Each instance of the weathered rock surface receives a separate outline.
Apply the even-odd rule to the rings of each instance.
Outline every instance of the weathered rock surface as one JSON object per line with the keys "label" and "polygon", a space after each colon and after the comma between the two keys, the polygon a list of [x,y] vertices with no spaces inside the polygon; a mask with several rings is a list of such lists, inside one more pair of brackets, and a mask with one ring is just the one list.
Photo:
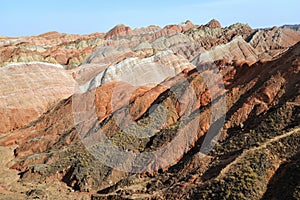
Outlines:
{"label": "weathered rock surface", "polygon": [[106,39],[110,39],[120,36],[126,36],[131,30],[131,28],[122,24],[116,26],[107,33],[106,34],[104,37]]}
{"label": "weathered rock surface", "polygon": [[259,57],[257,51],[240,36],[238,36],[231,41],[225,44],[221,45],[219,45],[207,51],[202,53],[193,60],[192,63],[197,65],[198,64],[206,62],[213,62],[219,60],[225,60],[225,59],[229,61],[235,60],[246,61],[254,63],[254,62],[258,61]]}
{"label": "weathered rock surface", "polygon": [[0,66],[10,63],[17,62],[31,62],[35,61],[53,63],[62,65],[67,69],[78,67],[97,49],[107,46],[128,48],[136,52],[142,56],[147,56],[152,55],[157,51],[170,49],[190,60],[194,59],[198,54],[213,47],[230,42],[235,37],[240,36],[254,47],[261,58],[266,58],[270,59],[277,55],[296,43],[299,39],[300,33],[287,28],[276,28],[264,30],[254,30],[246,24],[237,23],[223,29],[217,20],[212,20],[205,25],[194,25],[191,21],[187,21],[179,24],[168,25],[163,28],[154,25],[144,28],[139,28],[133,29],[122,24],[116,26],[106,33],[96,33],[88,35],[79,35],[59,33],[54,31],[36,36],[28,37],[19,37],[15,38],[5,37],[0,37]]}
{"label": "weathered rock surface", "polygon": [[0,120],[0,134],[6,133],[12,130],[20,128],[25,125],[34,120],[48,109],[51,105],[57,101],[68,97],[73,94],[74,86],[75,82],[70,74],[65,71],[62,66],[58,65],[43,63],[34,63],[26,64],[19,63],[17,64],[11,64],[0,68]]}
{"label": "weathered rock surface", "polygon": [[220,22],[214,19],[212,20],[207,24],[205,25],[209,28],[221,28],[221,26]]}
{"label": "weathered rock surface", "polygon": [[263,30],[259,30],[254,33],[249,43],[259,52],[264,53],[266,53],[272,56],[272,57],[277,55],[280,53],[284,52],[288,47],[292,46],[297,43],[300,39],[300,34],[292,29],[284,28],[273,27],[272,29]]}
{"label": "weathered rock surface", "polygon": [[[103,84],[113,81],[124,81],[134,85],[154,86],[158,84],[164,80],[168,77],[174,76],[182,71],[186,68],[192,68],[194,67],[189,61],[182,57],[175,56],[171,51],[160,51],[152,56],[142,59],[135,57],[124,59],[124,60],[112,65],[105,65],[105,61],[101,65],[97,65],[97,67],[91,67],[92,64],[82,65],[81,68],[86,68],[85,72],[82,69],[77,76],[78,78],[78,82],[83,82],[82,78],[86,81],[86,74],[93,72],[93,77],[85,83],[79,86],[83,90],[81,91],[86,91],[90,89],[95,88]],[[89,63],[92,63],[100,58],[96,55]],[[139,74],[139,77],[136,77],[136,74]],[[95,74],[96,70],[98,74]],[[82,74],[80,72],[84,73]]]}
{"label": "weathered rock surface", "polygon": [[0,39],[0,65],[2,66],[9,63],[16,62],[45,62],[64,65],[66,69],[67,68],[73,68],[79,65],[90,55],[94,48],[95,48],[103,43],[103,33],[97,33],[85,36],[75,35],[69,35],[56,32],[50,32],[37,36],[28,37],[12,38],[8,38]]}
{"label": "weathered rock surface", "polygon": [[[208,132],[211,101],[206,96],[206,87],[200,73],[195,69],[188,70],[174,77],[151,89],[139,87],[131,90],[129,85],[116,82],[103,83],[96,91],[92,90],[84,95],[93,94],[97,116],[91,120],[92,124],[98,120],[108,119],[103,123],[98,125],[115,145],[131,151],[145,152],[158,150],[166,142],[180,138],[174,147],[185,149],[186,157],[179,158],[172,166],[166,166],[161,173],[153,172],[151,176],[143,175],[134,176],[116,171],[93,159],[94,155],[92,146],[80,139],[83,135],[77,131],[73,122],[72,105],[84,110],[87,102],[72,98],[62,101],[50,110],[38,120],[25,128],[14,131],[11,135],[1,139],[1,144],[20,144],[15,151],[16,163],[13,168],[23,171],[23,181],[42,180],[48,177],[66,182],[73,189],[83,191],[90,191],[103,188],[99,193],[108,193],[93,195],[93,199],[112,198],[127,198],[140,197],[169,199],[178,197],[189,198],[203,197],[218,187],[221,182],[215,182],[220,178],[226,180],[238,170],[242,171],[248,168],[239,168],[237,163],[243,163],[252,155],[251,144],[255,145],[257,141],[267,141],[271,148],[276,148],[276,136],[285,138],[284,131],[287,126],[297,127],[297,114],[293,115],[299,107],[299,76],[295,76],[299,71],[299,59],[300,45],[297,45],[279,59],[264,63],[257,63],[251,66],[242,63],[224,62],[217,63],[224,77],[228,109],[222,138],[232,134],[235,136],[224,140],[222,146],[217,146],[216,150],[208,156],[204,157],[195,150],[201,147],[201,138]],[[150,115],[146,114],[148,109],[159,99],[160,105],[167,109],[166,123],[160,125],[159,131],[149,138],[136,138],[128,132],[147,126],[146,122]],[[113,91],[120,91],[116,94],[121,94],[120,88],[123,92],[133,91],[130,95],[130,114],[137,123],[136,125],[124,121],[121,127],[116,125],[115,119],[109,117],[112,113],[123,109],[127,102],[116,105],[115,110],[111,108],[103,112],[104,100],[112,102],[109,97]],[[185,134],[182,138],[180,134],[174,138],[174,132],[179,130],[176,124],[185,113],[189,113],[186,117],[194,122],[199,123],[199,129],[191,135],[192,140],[188,142]],[[198,97],[187,107],[185,98],[189,96],[188,91],[179,92],[183,86],[181,81],[188,79]],[[239,157],[240,161],[230,164],[225,158],[218,156],[224,154],[230,156],[235,148],[246,148],[245,153]],[[276,128],[274,143],[264,137],[255,135],[252,131],[257,130],[267,131],[272,128]],[[266,169],[252,173],[253,185],[246,187],[251,190],[248,196],[262,195],[250,189],[255,186],[257,173],[265,173],[266,178],[273,174]],[[287,121],[280,124],[273,122],[269,124],[268,120],[277,119],[280,115],[286,109]],[[236,132],[242,128],[249,140],[244,146],[238,139],[244,136],[237,137]],[[289,146],[282,140],[282,145],[289,149],[290,155],[277,154],[284,158],[295,155],[295,145]],[[267,154],[268,161],[274,167],[278,167],[277,163],[280,159],[276,161]],[[297,131],[295,134],[287,134],[286,139],[293,138],[297,139],[299,135]],[[143,166],[149,170],[154,169],[159,163]],[[263,154],[260,150],[266,147],[260,146],[255,151],[258,156]],[[222,96],[221,88],[212,90],[221,92],[210,92]],[[176,98],[172,97],[172,92],[167,92],[169,88],[177,94]],[[173,148],[167,155],[177,155]],[[201,109],[198,115],[193,116],[194,110]],[[160,120],[159,115],[154,115],[152,120]],[[259,183],[267,185],[268,178]],[[237,146],[232,147],[228,146],[233,141]],[[255,77],[258,70],[261,77]],[[183,124],[187,128],[193,125],[189,124]],[[231,180],[225,183],[234,183],[235,180]],[[237,175],[237,182],[242,176]],[[223,168],[222,163],[229,166]],[[240,156],[237,151],[234,156]],[[154,184],[159,183],[166,183],[161,185]],[[213,168],[216,172],[210,172]],[[154,112],[160,113],[159,109]],[[85,128],[90,127],[85,124]],[[182,180],[179,184],[177,180]],[[176,193],[172,192],[176,188]],[[230,195],[238,195],[234,193]]]}
{"label": "weathered rock surface", "polygon": [[[7,199],[184,199],[244,199],[295,198],[299,193],[300,184],[297,174],[299,170],[300,118],[300,44],[296,33],[280,29],[254,31],[248,25],[238,24],[223,28],[214,20],[202,27],[188,22],[164,27],[150,26],[146,28],[132,29],[123,25],[118,25],[106,34],[83,36],[68,35],[52,32],[31,38],[25,38],[34,50],[36,56],[47,52],[61,62],[72,58],[61,52],[67,45],[75,45],[76,51],[90,49],[86,59],[76,69],[65,70],[62,66],[44,63],[11,64],[0,68],[0,134],[1,170],[6,173],[0,179],[0,198]],[[17,38],[1,38],[1,50],[11,56],[28,54],[14,54],[25,46]],[[265,43],[260,41],[255,45],[255,38],[266,38]],[[278,46],[281,54],[273,54]],[[36,49],[35,42],[43,48]],[[102,42],[95,46],[95,40]],[[295,176],[288,171],[296,172]],[[285,38],[283,43],[279,38]]]}
{"label": "weathered rock surface", "polygon": [[213,28],[208,27],[210,23],[206,25],[202,26],[200,26],[185,33],[187,35],[192,38],[199,43],[207,50],[213,47],[221,44],[225,44],[230,41],[235,37],[238,36],[242,36],[242,38],[246,40],[254,31],[251,27],[246,24],[237,23],[232,25],[228,27],[222,28],[216,25],[218,23],[213,21],[212,22],[213,26],[216,26]]}

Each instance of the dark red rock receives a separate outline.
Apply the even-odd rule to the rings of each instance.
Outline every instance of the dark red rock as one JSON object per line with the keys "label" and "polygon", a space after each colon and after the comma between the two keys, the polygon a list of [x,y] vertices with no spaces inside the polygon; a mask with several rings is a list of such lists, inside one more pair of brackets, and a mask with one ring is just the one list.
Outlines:
{"label": "dark red rock", "polygon": [[214,19],[213,19],[205,25],[208,27],[211,28],[221,28],[221,26],[220,22]]}
{"label": "dark red rock", "polygon": [[120,36],[124,36],[130,32],[131,30],[131,28],[122,24],[120,24],[116,26],[109,31],[108,31],[104,37],[106,39],[110,39]]}

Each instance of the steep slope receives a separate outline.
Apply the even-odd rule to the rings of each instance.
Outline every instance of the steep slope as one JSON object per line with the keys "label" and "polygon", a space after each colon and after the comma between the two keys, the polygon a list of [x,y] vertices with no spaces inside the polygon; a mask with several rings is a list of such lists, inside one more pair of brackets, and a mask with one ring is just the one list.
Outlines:
{"label": "steep slope", "polygon": [[[258,62],[250,66],[246,63],[223,60],[214,64],[197,64],[197,68],[184,70],[176,76],[168,78],[158,85],[149,87],[131,85],[116,79],[91,88],[87,93],[78,93],[54,106],[37,120],[22,129],[16,130],[0,140],[1,145],[20,144],[14,151],[15,158],[13,168],[21,171],[21,179],[25,184],[38,182],[61,181],[77,191],[88,191],[92,194],[92,199],[118,199],[123,198],[174,199],[178,198],[195,199],[209,198],[218,199],[222,197],[244,199],[251,198],[258,199],[262,197],[276,194],[272,188],[268,189],[269,180],[277,173],[280,166],[290,158],[292,163],[294,158],[299,151],[299,120],[300,90],[299,86],[300,42],[278,59],[267,62]],[[205,150],[207,140],[213,142],[214,135],[223,140],[210,151]],[[218,80],[214,75],[215,69],[220,69],[224,80]],[[113,107],[103,112],[104,99],[111,103]],[[216,136],[210,130],[215,131],[223,127],[222,132]],[[225,90],[226,88],[226,104],[222,103]],[[56,195],[53,191],[44,191],[48,195]],[[118,152],[122,154],[121,161],[118,157]],[[179,56],[173,65],[180,61]],[[116,152],[115,145],[121,151]],[[157,155],[159,159],[151,160]],[[133,175],[129,172],[140,172]],[[210,80],[205,77],[215,77]]]}
{"label": "steep slope", "polygon": [[238,36],[231,41],[225,44],[221,45],[219,45],[207,51],[202,53],[193,60],[193,64],[199,65],[201,63],[209,62],[213,61],[222,60],[226,59],[226,60],[230,61],[234,60],[247,61],[251,63],[258,61],[258,54],[255,50],[250,44],[246,43],[244,39],[240,36]]}
{"label": "steep slope", "polygon": [[[199,152],[201,142],[196,144],[179,162],[167,170],[147,179],[139,178],[129,179],[123,181],[94,195],[92,199],[145,198],[152,199],[218,199],[222,198],[231,199],[258,199],[271,196],[281,199],[280,194],[276,189],[271,187],[274,183],[269,183],[272,176],[282,176],[282,167],[285,163],[294,162],[299,152],[299,141],[300,137],[299,126],[299,97],[300,93],[299,82],[299,66],[300,44],[298,44],[280,59],[265,63],[258,63],[250,67],[246,65],[237,66],[230,70],[228,75],[235,71],[236,79],[229,75],[226,79],[231,81],[226,87],[228,89],[227,98],[228,110],[226,118],[225,132],[228,136],[205,157]],[[290,186],[291,190],[286,195],[297,195],[299,191],[299,183],[295,180],[294,184]],[[283,80],[279,90],[272,83]],[[258,69],[261,75],[256,80],[252,78]],[[249,106],[253,109],[249,112],[239,112]],[[239,119],[245,120],[243,126]],[[256,99],[255,103],[250,103],[252,99]],[[147,193],[143,192],[147,187]]]}
{"label": "steep slope", "polygon": [[[182,199],[263,199],[298,198],[300,188],[297,174],[293,175],[290,170],[298,171],[300,112],[300,39],[298,33],[290,29],[280,28],[253,30],[247,25],[239,23],[223,28],[216,19],[204,25],[195,25],[189,21],[179,24],[168,25],[162,28],[155,26],[132,29],[124,25],[118,25],[108,32],[82,36],[50,32],[38,36],[14,38],[0,37],[0,151],[1,156],[0,199]],[[27,62],[38,60],[43,62]]]}
{"label": "steep slope", "polygon": [[[285,51],[286,50],[291,46],[295,45],[300,39],[300,34],[292,29],[284,28],[273,27],[272,29],[263,30],[259,30],[254,33],[249,43],[259,52],[267,54],[273,57]],[[265,56],[267,55],[262,55]]]}
{"label": "steep slope", "polygon": [[[245,39],[255,31],[252,28],[246,24],[237,23],[232,25],[228,27],[223,28],[219,26],[214,25],[210,25],[210,23],[207,23],[209,24],[203,26],[199,26],[185,33],[187,35],[193,39],[198,42],[207,50],[213,47],[221,44],[225,44],[230,41],[235,37],[240,35],[244,39]],[[219,22],[214,22],[213,20],[212,24],[219,24]]]}
{"label": "steep slope", "polygon": [[71,96],[73,93],[75,82],[70,74],[65,71],[61,65],[57,65],[44,63],[20,63],[16,64],[11,64],[0,68],[0,124],[0,134],[8,132],[12,130],[20,128],[37,118],[48,109],[48,107],[57,101]]}

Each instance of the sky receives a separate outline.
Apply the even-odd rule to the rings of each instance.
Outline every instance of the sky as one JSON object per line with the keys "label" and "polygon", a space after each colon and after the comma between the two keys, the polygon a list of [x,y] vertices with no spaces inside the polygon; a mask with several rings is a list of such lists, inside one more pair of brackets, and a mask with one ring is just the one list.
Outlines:
{"label": "sky", "polygon": [[191,20],[195,24],[205,24],[213,18],[217,19],[223,26],[228,26],[236,22],[247,23],[253,28],[258,28],[278,26],[285,24],[300,24],[300,0],[253,0],[249,1],[237,0],[149,0],[65,0],[0,0],[0,35],[5,36],[18,36],[37,35],[51,31],[56,31],[65,33],[84,34],[88,34],[96,32],[106,32],[118,24],[124,24],[132,28],[143,27],[151,25],[158,25],[162,27],[168,24],[178,24],[187,20]]}

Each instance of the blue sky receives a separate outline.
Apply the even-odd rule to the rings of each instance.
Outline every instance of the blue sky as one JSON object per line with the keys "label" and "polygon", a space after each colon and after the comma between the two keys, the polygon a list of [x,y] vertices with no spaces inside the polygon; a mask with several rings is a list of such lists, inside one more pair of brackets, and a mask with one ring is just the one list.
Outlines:
{"label": "blue sky", "polygon": [[248,23],[253,28],[278,26],[285,24],[300,24],[299,0],[265,0],[253,0],[249,1],[235,0],[153,0],[146,1],[142,0],[107,0],[103,1],[99,0],[0,0],[0,35],[11,36],[35,35],[54,30],[59,32],[85,34],[96,32],[105,32],[114,26],[121,23],[125,24],[133,28],[151,25],[156,25],[163,26],[169,24],[180,23],[188,19],[197,24],[204,24],[213,18],[219,20],[223,26],[227,26],[236,22]]}

